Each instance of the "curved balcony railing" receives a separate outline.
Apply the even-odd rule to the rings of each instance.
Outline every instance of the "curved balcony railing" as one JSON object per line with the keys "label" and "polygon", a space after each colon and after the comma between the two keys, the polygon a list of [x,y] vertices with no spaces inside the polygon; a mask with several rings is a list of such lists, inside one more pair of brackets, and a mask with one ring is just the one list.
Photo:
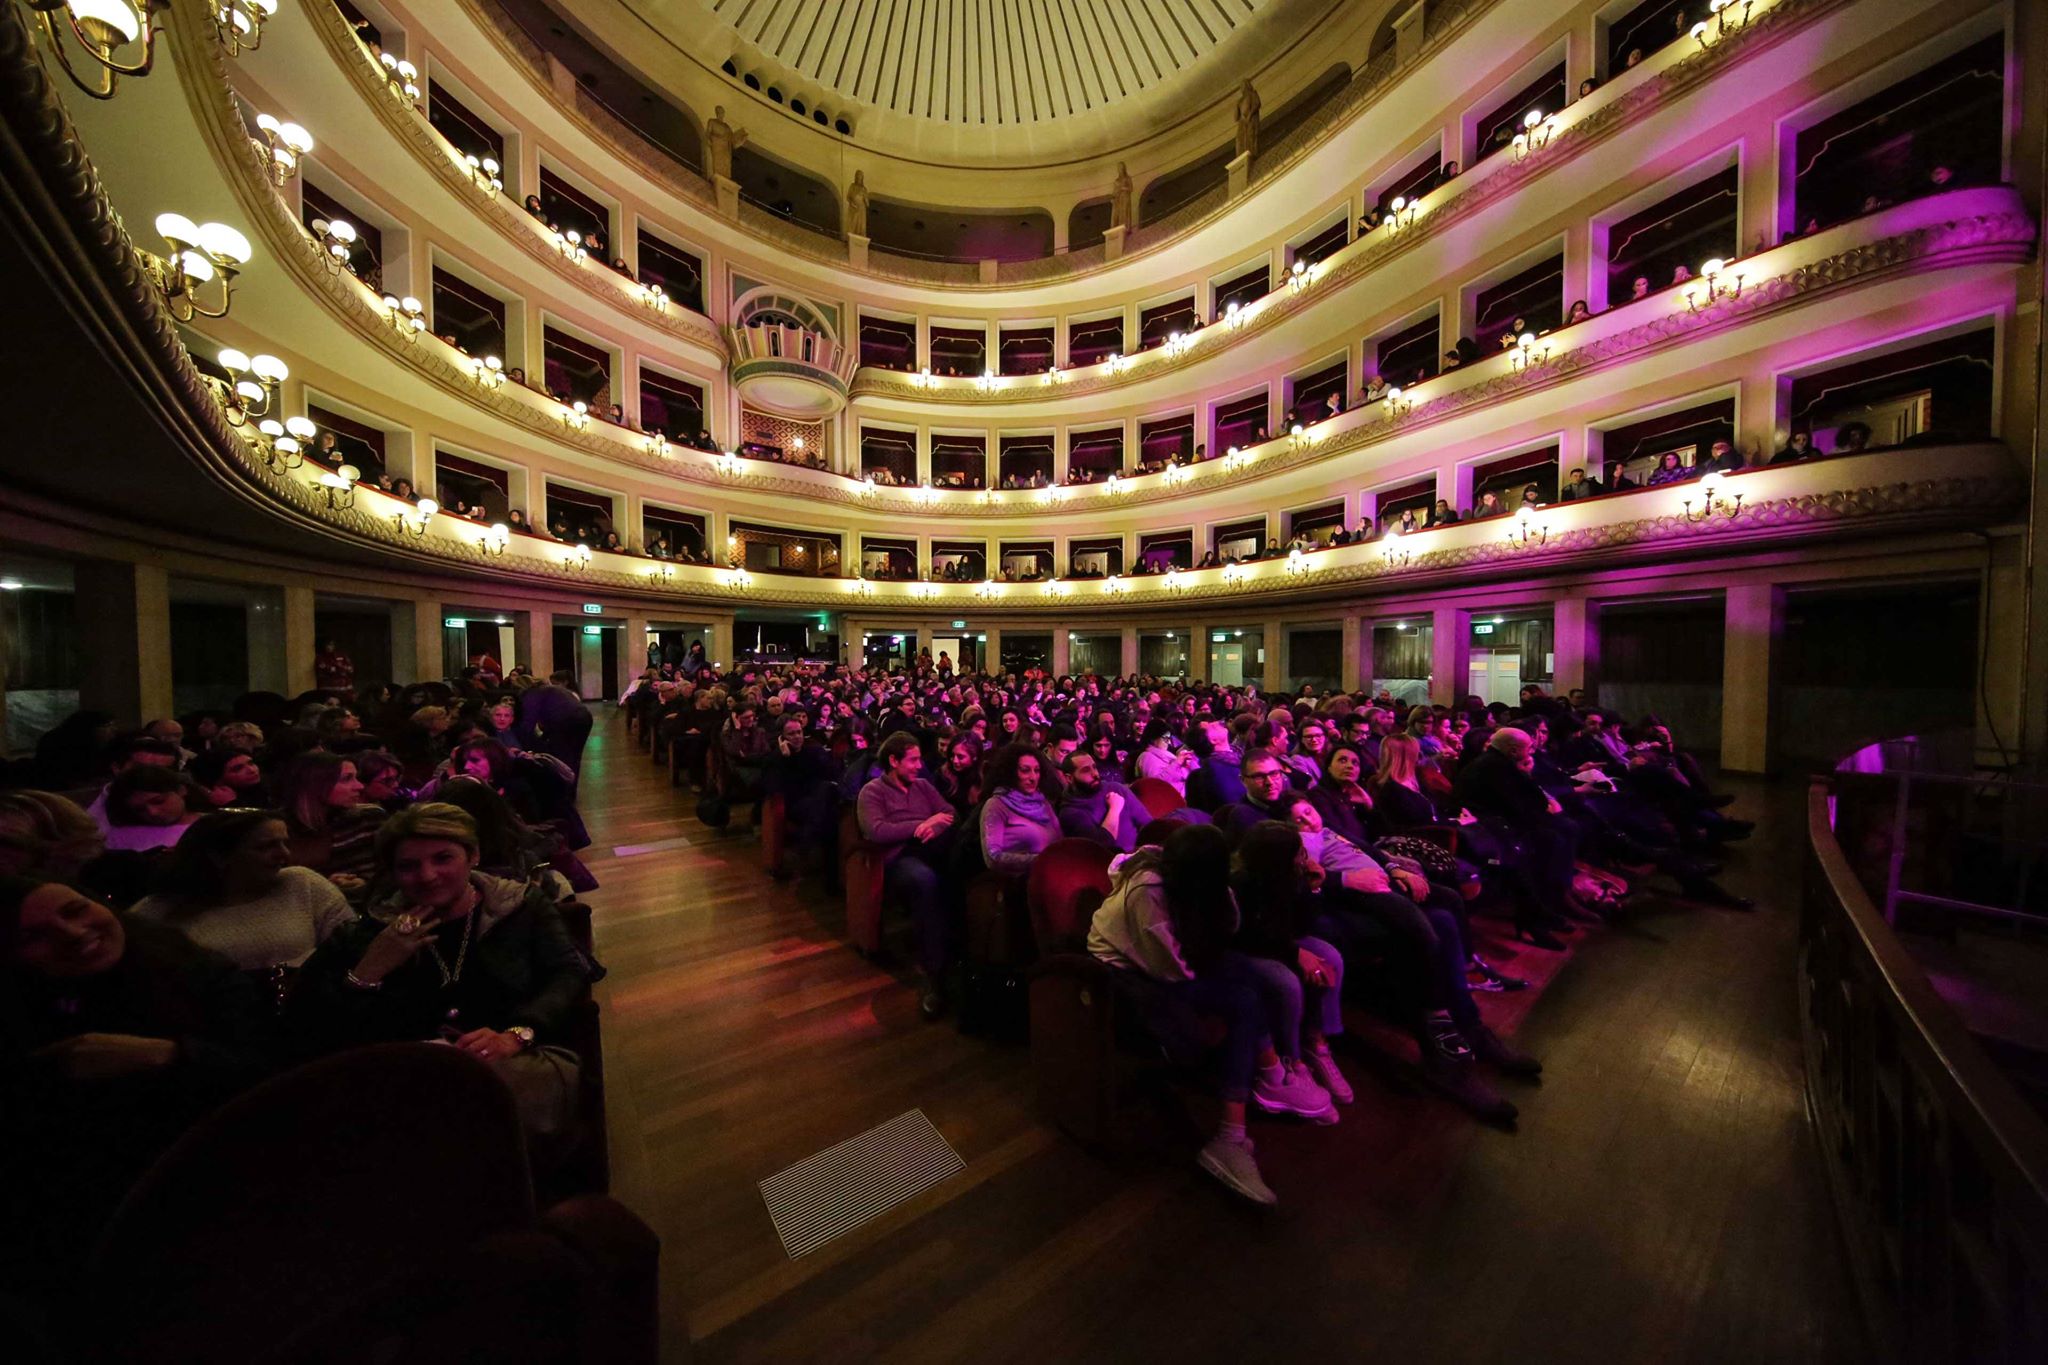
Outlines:
{"label": "curved balcony railing", "polygon": [[[2030,1105],[1922,966],[1857,873],[1857,863],[1874,853],[1893,870],[1878,885],[1894,888],[1900,860],[1955,851],[1925,847],[1941,838],[1942,822],[1915,812],[1905,776],[1880,761],[1814,781],[1808,796],[1808,853],[1800,937],[1799,986],[1809,1108],[1867,1316],[1902,1361],[1978,1362],[2048,1360],[2048,1130],[2038,1098]],[[1967,805],[2016,800],[2018,793],[1972,777],[1965,782]],[[2048,793],[2033,790],[2034,814]]]}

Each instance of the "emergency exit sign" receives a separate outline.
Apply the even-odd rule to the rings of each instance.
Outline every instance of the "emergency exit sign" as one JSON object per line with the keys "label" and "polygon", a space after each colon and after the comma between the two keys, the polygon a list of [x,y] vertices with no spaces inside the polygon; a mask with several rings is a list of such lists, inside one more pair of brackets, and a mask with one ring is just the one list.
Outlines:
{"label": "emergency exit sign", "polygon": [[594,603],[584,603],[581,608],[583,613],[587,615],[602,615],[604,611],[604,607],[600,604]]}

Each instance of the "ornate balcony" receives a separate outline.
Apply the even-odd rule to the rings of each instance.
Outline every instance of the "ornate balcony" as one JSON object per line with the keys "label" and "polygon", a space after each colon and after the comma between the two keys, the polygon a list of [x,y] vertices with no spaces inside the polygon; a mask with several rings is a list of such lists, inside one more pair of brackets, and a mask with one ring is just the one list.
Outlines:
{"label": "ornate balcony", "polygon": [[748,405],[791,419],[814,421],[834,415],[846,405],[858,355],[824,334],[794,325],[759,322],[723,328],[730,356],[729,375],[743,401]]}

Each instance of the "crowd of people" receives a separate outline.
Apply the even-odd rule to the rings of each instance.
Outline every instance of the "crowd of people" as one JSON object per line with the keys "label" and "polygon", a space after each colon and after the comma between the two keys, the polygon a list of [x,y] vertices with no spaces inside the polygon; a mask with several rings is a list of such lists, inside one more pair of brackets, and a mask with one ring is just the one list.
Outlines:
{"label": "crowd of people", "polygon": [[649,668],[624,703],[682,775],[701,776],[721,810],[780,799],[799,874],[836,875],[843,812],[884,861],[883,896],[910,916],[922,1014],[943,1017],[963,990],[962,916],[968,887],[985,872],[1018,877],[1058,839],[1089,839],[1111,852],[1114,891],[1096,915],[1086,950],[1115,967],[1133,1008],[1171,1050],[1205,1038],[1195,1017],[1221,1018],[1229,1028],[1207,1052],[1226,1109],[1201,1165],[1241,1195],[1271,1203],[1243,1127],[1247,1106],[1333,1124],[1353,1093],[1326,1043],[1343,1027],[1342,1001],[1362,1002],[1415,1037],[1424,1078],[1479,1117],[1506,1122],[1515,1111],[1482,1074],[1532,1075],[1539,1066],[1485,1026],[1473,995],[1525,986],[1479,953],[1472,917],[1496,915],[1533,951],[1560,952],[1570,934],[1611,917],[1655,877],[1696,903],[1747,907],[1717,883],[1722,846],[1750,832],[1656,716],[1629,723],[1576,693],[1559,699],[1527,687],[1520,706],[1396,707],[1386,695],[1279,695],[1200,682],[959,672],[944,658],[895,673],[815,667]]}
{"label": "crowd of people", "polygon": [[[575,853],[588,843],[575,801],[590,711],[560,675],[548,682],[490,666],[446,683],[244,696],[232,711],[157,718],[128,733],[103,712],[78,712],[42,735],[33,758],[7,764],[0,805],[0,1128],[15,1169],[36,1174],[15,1184],[0,1234],[0,1283],[53,1310],[74,1300],[87,1251],[128,1187],[182,1130],[225,1099],[288,1067],[342,1049],[389,1041],[443,1041],[489,1064],[509,1086],[539,1180],[561,1177],[598,1122],[584,1113],[576,1011],[603,970],[571,933],[563,912],[596,883]],[[328,680],[350,676],[345,656],[331,644],[320,655]]]}

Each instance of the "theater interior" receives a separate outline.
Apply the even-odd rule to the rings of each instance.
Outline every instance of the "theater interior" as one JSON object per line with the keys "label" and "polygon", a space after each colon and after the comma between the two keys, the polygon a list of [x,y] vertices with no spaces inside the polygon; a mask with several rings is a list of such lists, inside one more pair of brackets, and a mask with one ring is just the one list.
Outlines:
{"label": "theater interior", "polygon": [[0,1153],[0,1355],[11,1361],[1203,1362],[2039,1362],[2048,1358],[2048,485],[2042,425],[2048,6],[1998,0],[0,0],[0,393]]}

